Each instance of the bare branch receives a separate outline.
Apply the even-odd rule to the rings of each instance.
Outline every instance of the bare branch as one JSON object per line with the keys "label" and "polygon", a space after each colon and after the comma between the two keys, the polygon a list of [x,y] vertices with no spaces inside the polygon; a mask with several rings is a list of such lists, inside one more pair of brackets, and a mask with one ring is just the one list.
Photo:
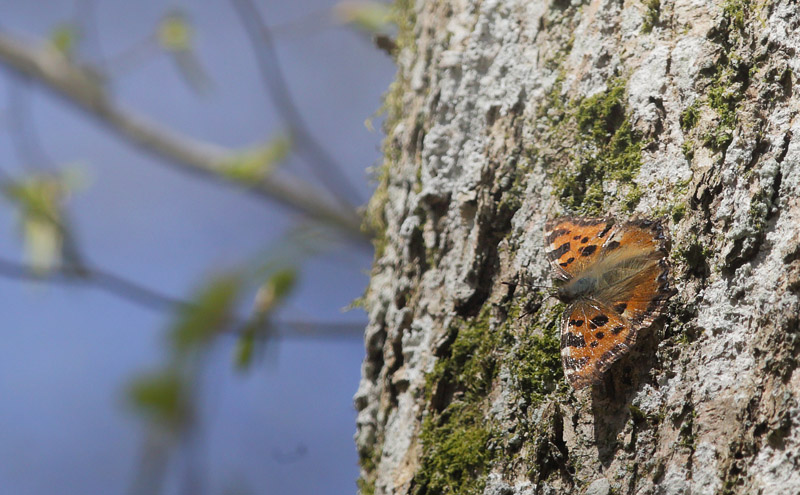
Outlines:
{"label": "bare branch", "polygon": [[155,310],[162,310],[189,304],[188,302],[158,292],[114,274],[93,268],[91,269],[84,267],[74,270],[67,268],[60,270],[54,270],[52,275],[42,276],[24,264],[5,259],[0,259],[0,277],[20,281],[27,281],[47,283],[53,283],[61,285],[93,285],[115,296],[133,303]]}
{"label": "bare branch", "polygon": [[[53,271],[52,275],[42,276],[26,265],[0,257],[0,277],[12,280],[67,285],[80,285],[94,287],[118,298],[155,311],[163,311],[183,307],[189,307],[193,304],[188,300],[168,295],[126,278],[103,269],[82,267],[72,270],[68,268]],[[340,323],[282,320],[270,320],[269,324],[280,330],[271,337],[325,338],[358,337],[362,336],[366,322]],[[230,335],[238,335],[237,329],[244,325],[245,318],[240,318]]]}
{"label": "bare branch", "polygon": [[271,198],[301,213],[335,227],[352,238],[366,242],[369,236],[361,230],[361,218],[355,210],[332,204],[325,192],[296,178],[274,173],[256,183],[246,183],[226,177],[224,168],[234,154],[231,150],[193,139],[119,107],[108,96],[98,77],[89,70],[72,62],[57,51],[44,44],[38,47],[5,33],[0,33],[0,63],[22,76],[34,80],[98,120],[121,137],[184,171],[191,172],[217,181],[224,180],[260,197]]}

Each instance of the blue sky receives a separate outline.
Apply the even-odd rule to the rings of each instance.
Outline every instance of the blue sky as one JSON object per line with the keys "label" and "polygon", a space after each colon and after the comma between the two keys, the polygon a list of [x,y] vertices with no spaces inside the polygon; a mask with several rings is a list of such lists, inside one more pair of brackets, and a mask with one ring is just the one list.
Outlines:
{"label": "blue sky", "polygon": [[[136,306],[93,289],[29,284],[0,279],[0,309],[4,314],[0,352],[0,494],[127,493],[143,438],[143,423],[125,407],[124,387],[134,375],[155,368],[164,360],[168,315]],[[22,161],[8,130],[8,112],[12,99],[20,105],[46,156],[40,160],[55,168],[79,163],[89,184],[70,201],[70,211],[81,246],[93,263],[171,295],[184,297],[208,275],[256,258],[295,224],[298,216],[280,206],[251,197],[233,188],[182,174],[123,142],[95,122],[37,86],[24,86],[3,71],[0,80],[0,169],[23,176],[30,165]],[[357,387],[363,351],[361,338],[283,339],[275,344],[265,361],[247,375],[238,374],[230,364],[234,339],[222,339],[210,354],[202,383],[201,425],[196,449],[173,458],[166,493],[178,493],[187,462],[202,466],[204,493],[353,493],[357,474],[352,397]],[[168,56],[155,56],[113,78],[111,86],[115,98],[125,106],[191,136],[236,149],[262,142],[283,128],[261,81],[250,45],[229,1],[176,2],[107,0],[94,2],[97,34],[85,39],[81,55],[94,61],[120,53],[150,34],[164,13],[177,5],[188,13],[195,29],[198,57],[215,86],[207,95],[198,95],[186,85]],[[389,58],[358,32],[318,22],[295,22],[333,6],[333,1],[311,0],[292,2],[272,0],[256,2],[270,25],[283,26],[276,41],[281,63],[295,100],[315,136],[332,152],[366,201],[371,189],[366,168],[379,164],[381,132],[367,130],[363,122],[375,112],[395,70]],[[340,248],[304,263],[299,287],[282,312],[283,318],[325,322],[365,322],[363,312],[341,312],[366,286],[372,253],[344,243]],[[49,35],[55,26],[75,18],[75,1],[27,2],[3,1],[1,30],[34,39]],[[21,245],[12,208],[7,203],[0,211],[0,255],[21,260]],[[283,165],[309,180],[307,163],[294,157]]]}

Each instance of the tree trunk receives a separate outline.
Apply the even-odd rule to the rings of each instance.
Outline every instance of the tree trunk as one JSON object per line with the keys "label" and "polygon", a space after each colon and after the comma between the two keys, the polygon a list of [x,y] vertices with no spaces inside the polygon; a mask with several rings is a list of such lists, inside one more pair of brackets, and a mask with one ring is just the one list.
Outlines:
{"label": "tree trunk", "polygon": [[[365,305],[370,317],[362,379],[356,398],[362,493],[611,494],[800,493],[800,372],[796,372],[800,347],[800,99],[794,89],[800,62],[800,6],[793,0],[683,0],[419,1],[414,6],[398,0],[397,80],[387,95],[386,158],[368,216],[381,235]],[[559,348],[560,319],[565,307],[538,286],[553,286],[542,229],[547,218],[566,215],[661,218],[673,239],[669,257],[676,294],[670,301],[665,316],[640,334],[637,345],[592,386],[576,391],[564,381]]]}

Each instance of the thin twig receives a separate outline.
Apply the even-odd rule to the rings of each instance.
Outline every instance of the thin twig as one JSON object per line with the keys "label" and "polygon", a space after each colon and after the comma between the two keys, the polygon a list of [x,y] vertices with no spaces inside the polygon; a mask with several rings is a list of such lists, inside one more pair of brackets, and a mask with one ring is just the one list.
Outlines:
{"label": "thin twig", "polygon": [[45,275],[38,274],[27,265],[6,259],[0,259],[0,277],[15,280],[48,283],[63,285],[79,285],[94,286],[108,293],[143,307],[158,311],[188,305],[188,302],[159,292],[115,274],[95,268],[81,267],[80,271],[76,271],[69,268],[53,270],[51,274]]}
{"label": "thin twig", "polygon": [[[155,311],[162,311],[193,306],[191,301],[168,295],[116,274],[94,267],[82,267],[80,273],[69,269],[55,270],[49,275],[39,275],[26,265],[6,259],[0,258],[0,277],[18,281],[26,281],[64,285],[74,285],[91,286],[124,300]],[[283,337],[317,338],[324,337],[350,337],[361,336],[367,323],[334,323],[284,320],[275,320],[268,323],[278,329],[286,329],[290,330],[279,331],[276,336]],[[239,318],[232,328],[242,328],[245,318]],[[235,330],[231,335],[238,335]]]}
{"label": "thin twig", "polygon": [[258,10],[250,0],[233,0],[234,5],[247,32],[256,55],[261,75],[276,108],[288,125],[293,137],[299,143],[298,152],[307,154],[307,160],[312,170],[322,183],[330,186],[333,193],[343,205],[352,205],[354,201],[361,203],[357,189],[348,180],[339,165],[329,152],[316,140],[295,104],[280,65],[271,32]]}
{"label": "thin twig", "polygon": [[91,116],[126,140],[155,155],[165,159],[165,163],[216,181],[224,180],[260,197],[273,199],[297,211],[335,227],[341,232],[361,242],[368,242],[369,235],[362,231],[360,215],[352,208],[345,208],[331,203],[323,191],[299,179],[275,172],[256,182],[242,182],[226,175],[226,166],[236,154],[224,148],[190,138],[119,107],[110,99],[96,76],[88,70],[72,62],[55,50],[42,43],[26,43],[6,33],[0,32],[0,63],[12,70],[41,84]]}

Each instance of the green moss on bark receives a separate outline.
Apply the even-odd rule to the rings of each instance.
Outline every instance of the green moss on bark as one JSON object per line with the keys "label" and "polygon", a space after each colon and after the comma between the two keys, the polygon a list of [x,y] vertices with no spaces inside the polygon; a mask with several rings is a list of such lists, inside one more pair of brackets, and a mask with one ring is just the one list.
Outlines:
{"label": "green moss on bark", "polygon": [[458,320],[449,330],[456,334],[447,354],[441,357],[427,378],[426,395],[432,406],[424,418],[420,435],[422,450],[419,469],[412,484],[412,492],[418,495],[476,493],[482,491],[490,464],[494,457],[489,448],[489,441],[492,436],[492,426],[485,416],[487,396],[498,368],[499,348],[503,340],[503,333],[490,326],[491,305],[486,304],[477,318],[469,320]]}
{"label": "green moss on bark", "polygon": [[481,493],[485,485],[488,468],[493,458],[493,453],[487,448],[492,431],[487,427],[482,408],[475,403],[455,402],[446,408],[441,414],[425,418],[420,436],[423,447],[423,461],[420,469],[414,479],[414,493],[435,495]]}
{"label": "green moss on bark", "polygon": [[646,0],[645,5],[646,9],[643,18],[643,23],[641,29],[643,33],[648,33],[652,32],[653,28],[658,24],[660,16],[661,4],[661,0]]}
{"label": "green moss on bark", "polygon": [[577,147],[578,151],[573,157],[573,166],[558,171],[554,178],[554,184],[562,203],[566,208],[588,214],[599,214],[607,204],[607,196],[602,186],[609,181],[615,181],[620,184],[628,184],[625,200],[628,209],[634,209],[640,196],[637,186],[631,182],[640,169],[642,148],[641,137],[633,128],[627,116],[624,81],[618,79],[610,83],[607,90],[581,101],[574,106],[574,117],[579,133]]}
{"label": "green moss on bark", "polygon": [[548,395],[559,390],[565,390],[566,384],[564,378],[560,354],[560,321],[564,308],[564,304],[558,304],[543,317],[544,325],[528,325],[520,337],[517,345],[511,353],[509,364],[510,373],[517,389],[518,393],[524,397],[527,404],[536,405],[546,399]]}
{"label": "green moss on bark", "polygon": [[694,128],[699,120],[700,114],[699,102],[695,101],[681,113],[680,119],[680,123],[681,127],[684,132],[688,132]]}
{"label": "green moss on bark", "polygon": [[[560,304],[547,310],[541,310],[529,316],[533,320],[520,335],[515,330],[523,303],[518,299],[504,307],[487,304],[475,319],[459,320],[452,325],[453,339],[445,355],[441,356],[427,378],[426,395],[430,405],[422,421],[420,467],[412,484],[412,494],[441,494],[482,493],[487,475],[500,452],[515,452],[521,445],[512,445],[507,434],[488,413],[491,405],[489,397],[503,367],[508,370],[510,392],[521,397],[528,408],[538,406],[559,393],[566,393],[568,386],[564,380],[560,357],[559,323],[564,307]],[[551,434],[550,429],[523,421],[517,428],[519,441],[541,443],[539,436]]]}
{"label": "green moss on bark", "polygon": [[744,90],[748,81],[747,76],[747,71],[737,70],[733,68],[728,60],[723,60],[716,66],[715,73],[707,90],[707,95],[706,99],[708,107],[716,113],[716,124],[702,136],[703,144],[716,151],[724,151],[733,139],[733,135],[737,122],[737,108],[744,95]]}

